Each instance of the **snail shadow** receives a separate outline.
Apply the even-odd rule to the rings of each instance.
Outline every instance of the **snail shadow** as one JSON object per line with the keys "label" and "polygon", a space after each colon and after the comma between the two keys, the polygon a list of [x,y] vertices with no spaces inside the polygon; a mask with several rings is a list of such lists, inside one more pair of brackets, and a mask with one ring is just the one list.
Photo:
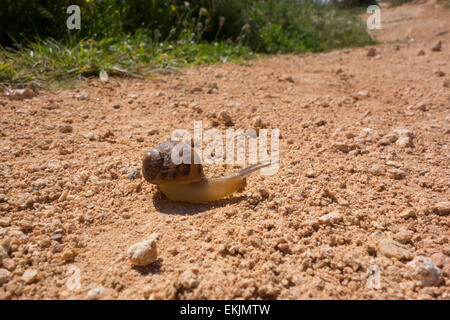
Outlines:
{"label": "snail shadow", "polygon": [[163,213],[175,215],[192,215],[204,212],[212,209],[224,207],[230,204],[236,204],[247,198],[244,195],[236,196],[229,198],[208,203],[199,204],[176,202],[172,201],[167,198],[160,190],[154,193],[152,200],[155,208],[159,211]]}
{"label": "snail shadow", "polygon": [[157,261],[148,265],[144,267],[137,267],[139,266],[132,267],[137,271],[142,275],[155,274],[159,274],[162,266],[162,264],[158,259]]}

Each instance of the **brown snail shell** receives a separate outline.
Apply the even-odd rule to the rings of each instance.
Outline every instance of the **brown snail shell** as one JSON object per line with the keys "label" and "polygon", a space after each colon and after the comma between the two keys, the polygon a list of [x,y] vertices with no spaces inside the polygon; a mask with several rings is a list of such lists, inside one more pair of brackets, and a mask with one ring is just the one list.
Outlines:
{"label": "brown snail shell", "polygon": [[179,156],[183,158],[183,147],[188,147],[183,142],[175,141],[167,141],[157,145],[146,153],[144,157],[142,169],[144,178],[150,183],[158,185],[169,183],[188,183],[199,182],[205,178],[203,171],[202,164],[194,164],[194,158],[196,154],[192,147],[190,149],[191,163],[185,163],[175,164],[172,160],[172,151],[174,147],[179,146]]}

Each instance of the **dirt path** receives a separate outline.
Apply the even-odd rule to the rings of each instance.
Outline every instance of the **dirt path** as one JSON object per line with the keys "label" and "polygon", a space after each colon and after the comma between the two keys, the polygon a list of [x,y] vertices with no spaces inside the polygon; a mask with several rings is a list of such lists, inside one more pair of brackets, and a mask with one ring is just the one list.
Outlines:
{"label": "dirt path", "polygon": [[[252,61],[251,66],[227,65],[188,69],[177,75],[160,75],[150,81],[114,79],[106,83],[91,79],[78,89],[43,92],[31,99],[13,100],[0,96],[0,238],[9,253],[3,252],[0,274],[0,298],[109,298],[142,299],[192,298],[359,299],[450,299],[449,137],[450,69],[450,11],[429,3],[382,10],[382,30],[375,35],[381,40],[390,42],[376,47],[374,56],[368,57],[369,48],[336,51],[331,53],[282,56]],[[168,138],[174,129],[184,128],[193,131],[193,120],[202,120],[204,129],[214,126],[225,133],[226,127],[218,114],[227,109],[236,128],[253,128],[258,117],[270,128],[280,128],[280,171],[274,176],[251,176],[245,190],[225,200],[206,205],[189,205],[170,202],[138,174],[144,152]],[[125,254],[130,245],[148,238],[157,232],[158,261],[144,268],[132,267]],[[205,168],[207,175],[218,175],[238,169],[231,166],[210,166]],[[430,50],[438,40],[442,41],[441,51]]]}

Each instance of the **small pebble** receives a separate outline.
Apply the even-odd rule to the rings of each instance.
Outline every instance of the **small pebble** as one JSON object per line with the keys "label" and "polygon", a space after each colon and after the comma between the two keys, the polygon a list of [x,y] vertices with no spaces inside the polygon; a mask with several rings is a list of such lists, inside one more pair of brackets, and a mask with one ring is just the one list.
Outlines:
{"label": "small pebble", "polygon": [[7,254],[8,256],[11,252],[11,247],[10,240],[8,239],[2,239],[4,240],[0,241],[0,248],[2,248]]}
{"label": "small pebble", "polygon": [[197,106],[193,106],[193,110],[198,113],[203,113],[203,109],[201,107]]}
{"label": "small pebble", "polygon": [[10,272],[8,270],[1,268],[0,269],[0,286],[4,284],[5,283],[9,282],[10,278]]}
{"label": "small pebble", "polygon": [[20,224],[20,230],[24,232],[30,232],[32,231],[34,227],[32,223],[29,221],[22,221]]}
{"label": "small pebble", "polygon": [[34,269],[27,269],[22,276],[22,280],[27,284],[30,284],[36,281],[37,279],[38,271]]}
{"label": "small pebble", "polygon": [[423,111],[427,111],[427,108],[425,103],[424,102],[420,102],[418,103],[413,107],[411,109]]}
{"label": "small pebble", "polygon": [[57,241],[61,241],[62,239],[62,235],[60,234],[56,234],[52,236],[51,235],[51,239]]}
{"label": "small pebble", "polygon": [[68,125],[63,125],[59,127],[59,131],[62,133],[71,133],[73,130],[72,126]]}
{"label": "small pebble", "polygon": [[406,265],[413,271],[412,275],[414,279],[418,280],[422,287],[434,286],[438,286],[443,280],[443,276],[441,270],[436,266],[432,260],[424,256],[418,256],[413,260]]}
{"label": "small pebble", "polygon": [[92,132],[87,133],[83,134],[83,137],[91,141],[95,140],[95,134]]}
{"label": "small pebble", "polygon": [[411,260],[413,257],[412,253],[410,252],[408,248],[400,243],[389,238],[387,238],[380,241],[377,246],[377,254],[385,256],[389,258],[395,258],[398,260]]}
{"label": "small pebble", "polygon": [[408,137],[413,138],[414,136],[414,132],[412,130],[408,129],[401,128],[397,128],[392,131],[392,134],[397,136],[400,137]]}
{"label": "small pebble", "polygon": [[2,263],[5,268],[10,271],[13,271],[15,269],[16,265],[13,259],[9,258],[4,259],[1,263],[0,261],[0,265]]}
{"label": "small pebble", "polygon": [[431,260],[439,267],[441,268],[446,265],[450,263],[450,257],[440,252],[436,252],[431,256]]}
{"label": "small pebble", "polygon": [[141,174],[140,170],[136,169],[134,170],[128,175],[128,179],[133,180],[138,178],[142,175]]}
{"label": "small pebble", "polygon": [[377,54],[377,52],[375,48],[369,48],[369,50],[367,52],[367,57],[375,57]]}
{"label": "small pebble", "polygon": [[307,122],[302,122],[302,128],[307,128],[313,126],[313,123],[310,121],[305,121]]}
{"label": "small pebble", "polygon": [[264,199],[269,197],[269,192],[265,189],[261,189],[263,188],[259,189],[259,192],[262,198]]}
{"label": "small pebble", "polygon": [[218,90],[219,88],[216,82],[208,82],[207,85],[207,87],[211,89],[215,89]]}
{"label": "small pebble", "polygon": [[307,172],[306,170],[304,174],[306,176],[304,177],[313,178],[316,176],[316,172],[313,170],[307,170]]}
{"label": "small pebble", "polygon": [[403,219],[407,219],[411,217],[414,218],[416,215],[416,213],[414,209],[412,208],[409,208],[405,209],[399,213],[399,217]]}
{"label": "small pebble", "polygon": [[433,209],[433,211],[439,215],[444,216],[448,215],[450,212],[450,201],[446,201],[442,202],[436,203]]}
{"label": "small pebble", "polygon": [[405,137],[399,137],[397,141],[396,140],[396,145],[398,145],[403,148],[409,147],[413,147],[412,138],[407,136],[403,136]]}
{"label": "small pebble", "polygon": [[414,234],[412,231],[405,228],[401,228],[394,236],[395,240],[402,244],[407,244],[411,242],[414,235]]}
{"label": "small pebble", "polygon": [[335,142],[332,146],[333,148],[340,151],[344,153],[349,153],[349,152],[358,148],[358,145],[353,143],[339,142]]}
{"label": "small pebble", "polygon": [[219,119],[227,126],[232,126],[234,124],[233,120],[231,116],[228,112],[229,111],[222,110],[219,115]]}
{"label": "small pebble", "polygon": [[320,119],[316,121],[315,120],[314,125],[317,127],[324,126],[326,123],[326,121],[321,119]]}
{"label": "small pebble", "polygon": [[402,166],[402,164],[396,161],[388,160],[386,163],[387,166],[392,167],[398,168]]}
{"label": "small pebble", "polygon": [[380,176],[384,175],[385,171],[383,167],[382,166],[378,164],[375,164],[371,166],[369,170],[370,173],[375,176]]}
{"label": "small pebble", "polygon": [[255,117],[253,120],[253,126],[256,128],[266,128],[267,126],[267,124],[263,118],[259,117]]}
{"label": "small pebble", "polygon": [[150,239],[142,242],[137,243],[131,246],[127,251],[127,255],[131,262],[135,266],[145,266],[154,262],[157,260],[157,245],[156,240],[158,236],[157,234],[152,234]]}
{"label": "small pebble", "polygon": [[6,227],[10,226],[11,222],[11,219],[6,217],[2,218],[0,218],[0,227]]}
{"label": "small pebble", "polygon": [[289,82],[294,83],[294,80],[292,76],[283,76],[285,77],[281,78],[282,81],[286,81]]}
{"label": "small pebble", "polygon": [[61,194],[58,200],[59,201],[61,202],[67,200],[69,192],[68,190],[64,190]]}
{"label": "small pebble", "polygon": [[437,42],[432,46],[431,50],[435,52],[437,52],[441,51],[442,46],[442,42],[440,41]]}
{"label": "small pebble", "polygon": [[396,168],[392,168],[387,171],[389,177],[393,179],[399,180],[404,178],[406,176],[406,172],[404,170]]}
{"label": "small pebble", "polygon": [[394,134],[391,133],[384,136],[378,141],[378,145],[382,146],[389,145],[395,142],[398,138],[398,136]]}
{"label": "small pebble", "polygon": [[82,100],[87,100],[89,97],[89,93],[85,92],[83,92],[76,95],[76,97],[77,99]]}
{"label": "small pebble", "polygon": [[342,213],[336,210],[324,215],[319,218],[319,222],[322,224],[331,224],[342,221],[343,220],[343,216]]}
{"label": "small pebble", "polygon": [[7,251],[2,247],[0,247],[0,265],[4,262],[2,261],[8,258],[8,256],[9,256]]}
{"label": "small pebble", "polygon": [[87,295],[87,299],[90,300],[97,300],[101,299],[104,294],[105,290],[104,287],[100,286],[95,288],[94,288],[89,291]]}
{"label": "small pebble", "polygon": [[191,89],[190,92],[193,93],[198,93],[203,92],[203,89],[200,87],[195,87]]}
{"label": "small pebble", "polygon": [[231,102],[227,104],[227,107],[232,108],[238,108],[242,106],[242,104],[238,102]]}
{"label": "small pebble", "polygon": [[361,90],[363,91],[359,91],[357,94],[360,98],[364,98],[369,97],[369,91],[365,90]]}
{"label": "small pebble", "polygon": [[77,254],[77,252],[73,249],[67,249],[63,251],[62,259],[67,262],[72,261],[75,257]]}

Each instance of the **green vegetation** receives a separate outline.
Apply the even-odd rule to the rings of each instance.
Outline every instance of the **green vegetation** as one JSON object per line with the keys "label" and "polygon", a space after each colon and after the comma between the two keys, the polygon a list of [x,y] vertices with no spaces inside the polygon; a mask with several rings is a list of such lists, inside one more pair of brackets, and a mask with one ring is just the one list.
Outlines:
{"label": "green vegetation", "polygon": [[[309,1],[281,0],[206,0],[190,1],[168,0],[61,0],[48,1],[6,0],[7,4],[0,11],[0,83],[33,83],[46,86],[51,82],[96,75],[102,70],[112,74],[138,76],[146,76],[155,70],[167,69],[201,63],[211,63],[252,58],[257,53],[291,53],[324,51],[338,48],[361,46],[375,43],[365,31],[365,24],[354,15],[332,4],[323,5]],[[66,29],[67,7],[75,3],[81,7],[81,30],[70,30]],[[351,0],[365,3],[369,0]]]}
{"label": "green vegetation", "polygon": [[436,1],[444,6],[444,7],[449,8],[450,8],[450,0],[438,0]]}
{"label": "green vegetation", "polygon": [[18,51],[2,50],[0,54],[0,75],[0,82],[22,84],[30,82],[38,86],[50,85],[53,80],[57,82],[69,79],[78,79],[83,76],[99,75],[101,69],[111,75],[148,76],[154,71],[168,69],[185,65],[194,65],[200,63],[209,63],[224,62],[240,58],[247,59],[251,58],[253,54],[248,48],[238,44],[228,44],[224,42],[219,42],[214,44],[202,43],[182,44],[178,45],[167,41],[156,43],[151,39],[141,34],[136,34],[132,36],[124,36],[117,38],[105,38],[99,41],[91,40],[80,41],[66,44],[50,39],[31,43]]}
{"label": "green vegetation", "polygon": [[336,6],[342,8],[358,8],[362,9],[366,12],[367,7],[371,5],[376,5],[378,1],[374,0],[331,0],[332,3]]}
{"label": "green vegetation", "polygon": [[413,2],[415,0],[389,0],[390,7],[391,6],[399,6],[409,2]]}

